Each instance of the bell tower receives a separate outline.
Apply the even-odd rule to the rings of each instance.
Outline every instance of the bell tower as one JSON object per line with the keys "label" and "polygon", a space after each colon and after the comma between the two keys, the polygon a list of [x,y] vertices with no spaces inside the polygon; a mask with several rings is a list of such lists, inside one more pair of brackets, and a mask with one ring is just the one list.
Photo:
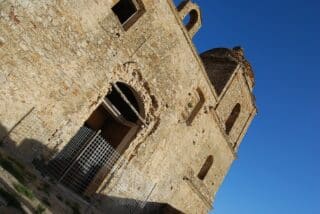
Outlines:
{"label": "bell tower", "polygon": [[235,152],[236,152],[243,137],[246,132],[251,121],[256,113],[255,98],[252,92],[255,83],[253,71],[251,66],[245,57],[243,49],[240,47],[234,47],[233,49],[223,48],[216,48],[205,52],[200,55],[206,70],[208,76],[214,88],[218,98],[218,101],[215,107],[221,125],[225,131],[225,135]]}

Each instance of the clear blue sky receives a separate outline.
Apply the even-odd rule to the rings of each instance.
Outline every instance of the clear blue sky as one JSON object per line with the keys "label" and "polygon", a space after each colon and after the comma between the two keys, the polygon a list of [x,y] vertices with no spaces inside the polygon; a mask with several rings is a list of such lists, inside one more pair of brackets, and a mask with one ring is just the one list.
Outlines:
{"label": "clear blue sky", "polygon": [[201,6],[203,18],[203,26],[194,39],[195,44],[199,52],[215,47],[232,47],[240,44],[245,50],[246,55],[252,64],[256,75],[256,85],[255,92],[259,112],[248,132],[240,148],[239,159],[235,161],[231,169],[217,195],[213,214],[320,214],[320,112],[320,1],[314,0],[295,0],[291,1],[271,0],[267,1],[247,0],[194,0]]}

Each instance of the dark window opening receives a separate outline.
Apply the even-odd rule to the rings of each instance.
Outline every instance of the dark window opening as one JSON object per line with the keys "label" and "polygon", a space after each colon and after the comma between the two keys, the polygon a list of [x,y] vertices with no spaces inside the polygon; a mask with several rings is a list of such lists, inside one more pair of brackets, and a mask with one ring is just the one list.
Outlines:
{"label": "dark window opening", "polygon": [[205,180],[204,179],[206,176],[213,163],[213,156],[211,155],[209,156],[208,156],[205,162],[200,170],[198,174],[198,178],[201,180]]}
{"label": "dark window opening", "polygon": [[137,12],[137,10],[136,6],[132,0],[121,0],[113,7],[112,8],[113,12],[116,14],[121,24],[123,24],[131,17]]}
{"label": "dark window opening", "polygon": [[225,123],[226,132],[229,136],[229,134],[237,119],[240,113],[241,107],[239,103],[237,103],[234,107],[231,113]]}

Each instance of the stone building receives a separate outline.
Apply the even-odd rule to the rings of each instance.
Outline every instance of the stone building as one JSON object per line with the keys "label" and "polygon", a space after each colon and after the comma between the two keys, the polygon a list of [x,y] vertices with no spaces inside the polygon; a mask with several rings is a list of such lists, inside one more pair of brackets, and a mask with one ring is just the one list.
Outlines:
{"label": "stone building", "polygon": [[[29,166],[44,179],[54,178],[57,182],[55,189],[65,193],[65,197],[71,197],[80,203],[81,211],[127,213],[129,205],[140,212],[161,213],[206,213],[212,209],[212,202],[231,164],[236,158],[239,145],[256,113],[255,99],[252,92],[254,85],[253,72],[240,47],[229,49],[223,48],[213,49],[199,55],[191,40],[201,25],[201,15],[199,7],[190,1],[182,1],[178,7],[170,0],[57,0],[53,1],[45,0],[36,1],[24,0],[0,0],[0,123],[1,151]],[[65,209],[57,202],[47,209],[54,213]],[[54,195],[48,199],[54,201]]]}

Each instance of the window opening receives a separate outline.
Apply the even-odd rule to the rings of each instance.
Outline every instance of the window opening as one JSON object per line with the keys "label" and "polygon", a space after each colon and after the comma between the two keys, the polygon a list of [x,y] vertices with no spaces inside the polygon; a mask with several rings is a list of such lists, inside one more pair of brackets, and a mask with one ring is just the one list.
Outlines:
{"label": "window opening", "polygon": [[184,18],[183,23],[185,24],[186,28],[188,31],[192,29],[192,28],[198,21],[198,12],[195,10],[191,10],[188,15]]}
{"label": "window opening", "polygon": [[231,113],[225,123],[226,131],[226,132],[229,136],[231,130],[235,123],[240,113],[241,107],[239,103],[237,103],[234,107]]}
{"label": "window opening", "polygon": [[213,156],[211,155],[209,156],[208,156],[206,160],[198,174],[198,178],[201,180],[205,180],[204,179],[206,176],[213,163]]}
{"label": "window opening", "polygon": [[199,7],[195,4],[188,0],[184,0],[178,5],[177,9],[181,18],[182,18],[182,22],[188,32],[191,37],[191,39],[194,35],[199,29],[201,25],[201,17]]}
{"label": "window opening", "polygon": [[121,24],[123,24],[132,16],[137,12],[137,9],[133,1],[131,0],[121,0],[113,7],[112,8],[113,12],[116,14]]}
{"label": "window opening", "polygon": [[144,7],[141,1],[142,0],[119,0],[112,8],[112,10],[118,18],[120,22],[126,31],[140,16],[141,16],[144,11]]}

